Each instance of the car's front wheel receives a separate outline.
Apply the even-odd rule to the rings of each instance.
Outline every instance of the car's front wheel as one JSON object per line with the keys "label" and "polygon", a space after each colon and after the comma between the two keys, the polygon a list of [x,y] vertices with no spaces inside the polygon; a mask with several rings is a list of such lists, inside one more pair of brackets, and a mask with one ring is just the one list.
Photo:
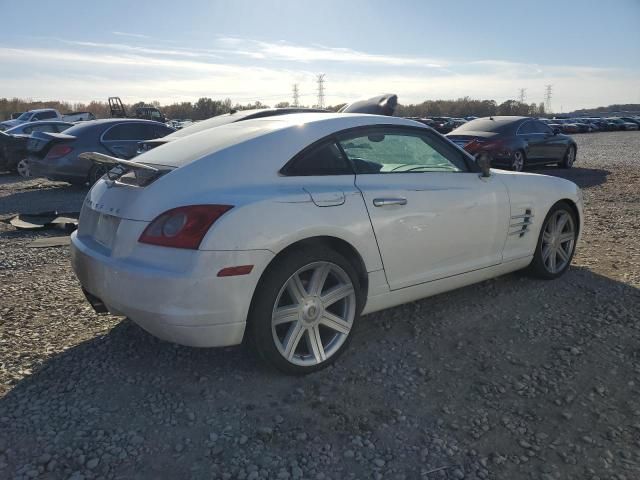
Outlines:
{"label": "car's front wheel", "polygon": [[269,269],[258,285],[249,318],[249,332],[259,354],[271,364],[285,373],[296,374],[305,374],[324,368],[333,362],[344,350],[353,333],[361,309],[362,297],[357,273],[351,264],[340,254],[324,247],[298,249],[283,256],[274,267]]}
{"label": "car's front wheel", "polygon": [[531,263],[529,267],[529,272],[538,278],[551,279],[559,277],[568,269],[574,254],[578,235],[578,220],[572,208],[566,202],[562,201],[555,204],[548,213],[544,221],[538,240],[537,246]]}

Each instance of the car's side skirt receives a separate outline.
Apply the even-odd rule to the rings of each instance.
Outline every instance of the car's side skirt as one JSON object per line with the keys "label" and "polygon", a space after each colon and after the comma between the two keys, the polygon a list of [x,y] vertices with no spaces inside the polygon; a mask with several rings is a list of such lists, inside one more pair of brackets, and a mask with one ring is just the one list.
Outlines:
{"label": "car's side skirt", "polygon": [[372,313],[381,310],[410,302],[476,283],[527,267],[531,262],[533,256],[528,256],[509,261],[501,264],[477,270],[400,289],[369,297],[363,310],[362,314]]}

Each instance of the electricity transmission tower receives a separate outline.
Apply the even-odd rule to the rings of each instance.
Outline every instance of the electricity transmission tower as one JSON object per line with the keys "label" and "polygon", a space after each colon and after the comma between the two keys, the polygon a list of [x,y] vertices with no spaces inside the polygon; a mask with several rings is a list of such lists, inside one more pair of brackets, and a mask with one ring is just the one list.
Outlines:
{"label": "electricity transmission tower", "polygon": [[520,88],[519,91],[519,99],[520,103],[524,103],[526,98],[526,88]]}
{"label": "electricity transmission tower", "polygon": [[546,85],[545,88],[545,111],[548,113],[552,112],[551,111],[551,107],[552,89],[552,85]]}
{"label": "electricity transmission tower", "polygon": [[298,85],[297,83],[293,85],[293,106],[295,107],[299,107],[299,90]]}
{"label": "electricity transmission tower", "polygon": [[318,86],[318,94],[317,107],[320,108],[324,108],[324,99],[325,95],[324,90],[325,74],[318,74],[316,78],[316,79]]}

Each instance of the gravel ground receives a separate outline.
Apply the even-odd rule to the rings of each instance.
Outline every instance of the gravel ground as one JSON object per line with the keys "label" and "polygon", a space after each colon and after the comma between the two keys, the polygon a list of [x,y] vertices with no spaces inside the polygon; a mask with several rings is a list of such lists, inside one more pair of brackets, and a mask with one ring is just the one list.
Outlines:
{"label": "gravel ground", "polygon": [[[567,172],[552,167],[538,172],[564,176],[584,187],[587,221],[573,266],[563,278],[549,283],[514,274],[365,317],[352,345],[335,366],[305,378],[290,378],[267,369],[241,348],[192,349],[158,341],[126,319],[95,315],[83,297],[69,265],[69,248],[27,248],[29,242],[46,234],[22,233],[0,225],[0,478],[52,478],[395,479],[640,479],[640,135],[638,131],[576,135],[579,148],[577,167]],[[86,191],[54,183],[0,175],[0,217],[19,211],[77,210]]]}

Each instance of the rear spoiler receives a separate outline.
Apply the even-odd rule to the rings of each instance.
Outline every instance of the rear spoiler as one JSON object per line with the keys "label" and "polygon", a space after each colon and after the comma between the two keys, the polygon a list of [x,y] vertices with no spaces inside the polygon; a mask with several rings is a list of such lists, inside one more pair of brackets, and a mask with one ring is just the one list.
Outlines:
{"label": "rear spoiler", "polygon": [[169,167],[165,168],[157,168],[134,161],[122,159],[96,152],[84,152],[77,157],[94,163],[106,166],[110,169],[106,175],[108,184],[112,186],[117,183],[131,185],[141,187],[145,187],[164,175],[170,172],[173,168]]}
{"label": "rear spoiler", "polygon": [[398,104],[398,98],[396,94],[385,94],[374,97],[364,100],[357,101],[346,105],[339,110],[340,113],[354,113],[373,114],[391,116],[394,114]]}
{"label": "rear spoiler", "polygon": [[121,159],[97,152],[87,152],[79,154],[78,158],[95,162],[96,163],[114,167],[120,165],[132,170],[144,170],[156,173],[160,171],[159,169],[133,161]]}

